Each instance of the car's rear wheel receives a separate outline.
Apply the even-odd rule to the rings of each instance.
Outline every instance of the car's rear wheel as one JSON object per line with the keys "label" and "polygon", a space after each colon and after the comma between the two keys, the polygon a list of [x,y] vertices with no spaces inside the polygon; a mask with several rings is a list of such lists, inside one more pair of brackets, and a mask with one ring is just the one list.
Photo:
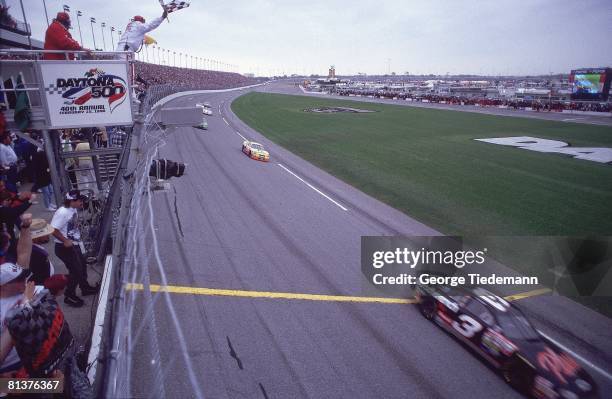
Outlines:
{"label": "car's rear wheel", "polygon": [[431,320],[433,319],[435,315],[435,311],[436,307],[434,299],[430,297],[425,296],[421,296],[421,299],[419,304],[419,308],[422,314],[426,319]]}

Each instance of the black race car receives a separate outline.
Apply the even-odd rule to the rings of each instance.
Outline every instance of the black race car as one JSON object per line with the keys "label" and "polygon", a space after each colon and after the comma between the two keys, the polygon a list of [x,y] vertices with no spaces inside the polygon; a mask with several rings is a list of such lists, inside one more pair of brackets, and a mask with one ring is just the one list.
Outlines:
{"label": "black race car", "polygon": [[516,389],[535,398],[573,399],[598,397],[596,383],[574,358],[540,335],[518,308],[502,298],[482,288],[464,288],[435,285],[415,285],[416,295],[421,313],[458,338],[499,371],[507,382]]}

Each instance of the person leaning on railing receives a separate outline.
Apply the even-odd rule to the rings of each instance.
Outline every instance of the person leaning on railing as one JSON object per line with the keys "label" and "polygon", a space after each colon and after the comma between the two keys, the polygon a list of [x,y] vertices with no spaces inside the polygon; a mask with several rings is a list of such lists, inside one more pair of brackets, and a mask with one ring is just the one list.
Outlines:
{"label": "person leaning on railing", "polygon": [[[77,41],[73,39],[69,31],[71,26],[71,22],[69,14],[65,12],[59,12],[56,17],[47,29],[45,36],[44,50],[78,50],[90,52],[90,50],[82,47]],[[66,60],[66,55],[61,53],[46,53],[42,56],[44,60]],[[69,53],[67,57],[71,60],[75,59],[74,53]]]}

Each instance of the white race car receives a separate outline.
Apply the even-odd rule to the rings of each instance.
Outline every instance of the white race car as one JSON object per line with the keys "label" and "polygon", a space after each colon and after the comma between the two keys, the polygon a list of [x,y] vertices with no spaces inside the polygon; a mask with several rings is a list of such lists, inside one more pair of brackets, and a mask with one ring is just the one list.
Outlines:
{"label": "white race car", "polygon": [[212,115],[212,110],[210,107],[210,103],[205,103],[203,104],[197,103],[196,106],[201,108],[204,115]]}

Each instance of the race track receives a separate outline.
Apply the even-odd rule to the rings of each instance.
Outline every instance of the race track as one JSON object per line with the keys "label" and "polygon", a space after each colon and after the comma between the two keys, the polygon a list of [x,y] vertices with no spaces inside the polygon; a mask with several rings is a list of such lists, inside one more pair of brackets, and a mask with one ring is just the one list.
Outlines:
{"label": "race track", "polygon": [[[184,106],[206,101],[212,103],[214,115],[208,117],[209,131],[181,127],[168,136],[159,156],[188,163],[186,176],[171,180],[171,189],[152,194],[159,251],[171,286],[194,288],[170,294],[200,391],[205,398],[514,398],[522,396],[506,385],[502,378],[454,338],[423,318],[413,304],[339,301],[338,296],[361,297],[363,280],[360,269],[360,237],[370,235],[437,235],[436,231],[360,192],[274,144],[236,118],[229,109],[232,100],[246,91],[188,95],[173,100],[165,106]],[[518,300],[538,328],[595,366],[587,368],[602,390],[612,391],[612,321],[563,297],[541,296]],[[164,301],[155,302],[155,328],[144,318],[135,320],[153,331],[161,350],[163,389],[168,397],[194,397],[194,392],[181,358],[177,334]],[[157,367],[151,367],[150,338],[136,344],[132,372],[133,396],[151,397],[150,387],[159,377]],[[272,155],[269,164],[251,160],[240,151],[243,137],[263,143]],[[325,295],[314,300],[309,297],[273,298],[276,293]],[[220,297],[197,288],[232,290]],[[287,87],[281,84],[257,89],[282,92]],[[245,296],[244,291],[265,292],[259,297]],[[160,284],[160,277],[152,270],[152,284]]]}

